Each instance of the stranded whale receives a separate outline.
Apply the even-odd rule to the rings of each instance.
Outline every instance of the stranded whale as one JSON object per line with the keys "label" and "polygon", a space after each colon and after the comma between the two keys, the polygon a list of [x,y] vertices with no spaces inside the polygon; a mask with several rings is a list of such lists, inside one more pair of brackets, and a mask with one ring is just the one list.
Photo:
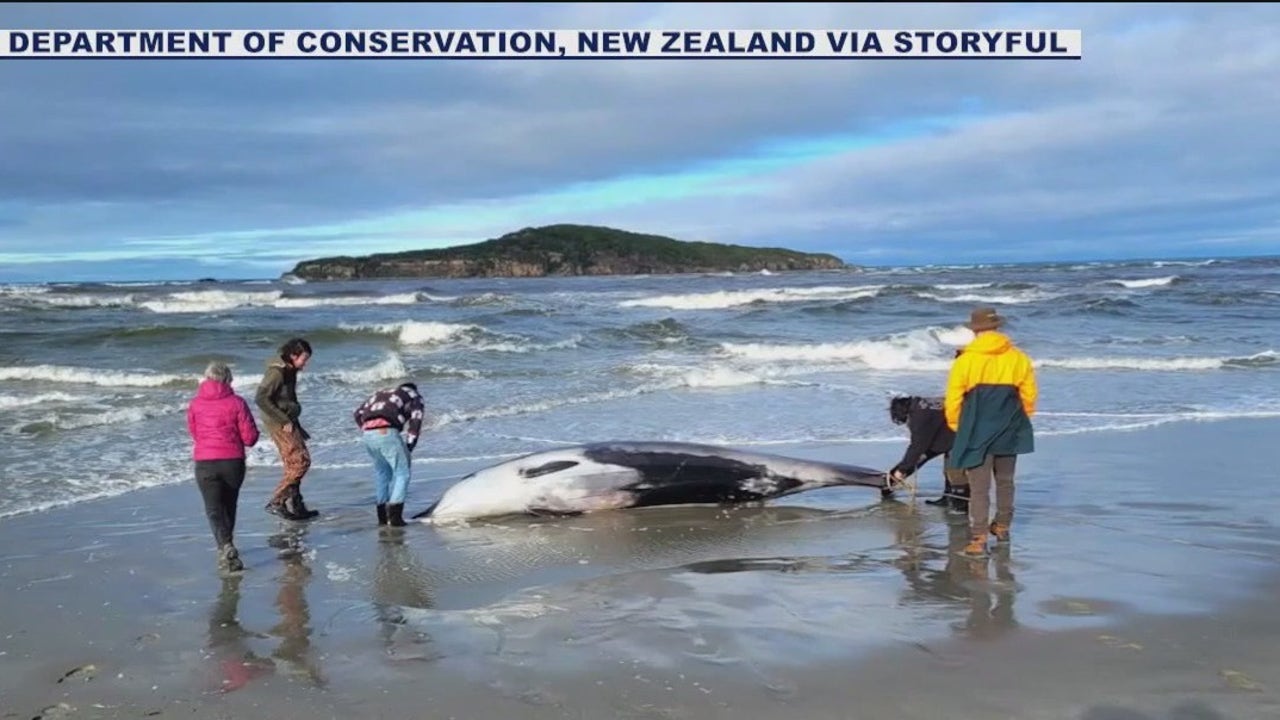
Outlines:
{"label": "stranded whale", "polygon": [[603,442],[558,449],[526,455],[472,473],[451,487],[428,509],[412,517],[432,524],[508,515],[572,514],[660,505],[725,504],[764,501],[817,488],[835,486],[863,486],[888,491],[885,471],[858,466],[800,459],[706,445],[665,442]]}

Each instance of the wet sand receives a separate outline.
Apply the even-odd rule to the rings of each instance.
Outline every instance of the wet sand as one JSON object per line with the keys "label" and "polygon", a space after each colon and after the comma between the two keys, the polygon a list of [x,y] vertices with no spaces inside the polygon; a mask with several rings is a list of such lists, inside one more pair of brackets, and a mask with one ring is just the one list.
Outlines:
{"label": "wet sand", "polygon": [[[884,503],[867,489],[823,490],[758,508],[660,508],[564,519],[517,519],[458,528],[375,528],[366,472],[315,473],[306,479],[306,499],[325,514],[307,525],[278,521],[260,509],[276,477],[269,467],[250,470],[236,535],[247,570],[234,578],[219,578],[197,491],[192,482],[0,521],[0,717],[456,717],[515,712],[532,718],[1063,718],[1093,720],[1280,718],[1280,624],[1273,606],[1280,581],[1273,452],[1280,421],[1238,421],[1177,424],[1123,433],[1041,437],[1036,453],[1021,460],[1013,542],[979,561],[955,555],[965,538],[963,519],[922,503],[941,486],[938,460],[923,470],[919,497]],[[769,448],[788,454],[888,467],[902,444]],[[411,489],[411,510],[425,508],[443,484],[419,481]],[[470,470],[430,466],[431,476]]]}

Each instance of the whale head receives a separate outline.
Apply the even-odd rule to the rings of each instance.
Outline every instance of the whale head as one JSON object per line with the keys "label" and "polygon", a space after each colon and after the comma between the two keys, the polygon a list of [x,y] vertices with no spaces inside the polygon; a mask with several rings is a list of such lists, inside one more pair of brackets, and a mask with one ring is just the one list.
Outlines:
{"label": "whale head", "polygon": [[446,491],[434,505],[416,517],[427,523],[444,523],[483,517],[545,512],[578,512],[626,507],[633,498],[632,494],[618,489],[637,480],[639,475],[634,468],[597,462],[586,457],[580,448],[569,448],[528,455],[476,471],[464,477]]}

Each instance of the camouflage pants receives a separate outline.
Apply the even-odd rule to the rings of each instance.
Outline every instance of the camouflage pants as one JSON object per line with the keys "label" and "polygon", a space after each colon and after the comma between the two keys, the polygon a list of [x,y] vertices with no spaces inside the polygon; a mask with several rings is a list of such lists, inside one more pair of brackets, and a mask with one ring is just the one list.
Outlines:
{"label": "camouflage pants", "polygon": [[271,436],[280,454],[283,465],[283,477],[274,489],[271,502],[276,503],[283,502],[287,492],[294,486],[300,486],[301,482],[311,465],[311,456],[304,439],[295,427],[291,432],[280,428],[272,431]]}

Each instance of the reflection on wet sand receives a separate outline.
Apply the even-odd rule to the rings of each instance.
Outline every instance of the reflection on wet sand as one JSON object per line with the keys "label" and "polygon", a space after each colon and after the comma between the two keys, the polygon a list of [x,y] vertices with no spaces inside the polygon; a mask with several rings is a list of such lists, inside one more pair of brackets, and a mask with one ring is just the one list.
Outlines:
{"label": "reflection on wet sand", "polygon": [[310,640],[312,630],[310,612],[305,593],[305,589],[311,578],[311,570],[304,560],[303,540],[306,534],[306,526],[293,527],[269,538],[268,543],[280,550],[279,554],[283,567],[278,578],[281,584],[274,604],[281,620],[268,632],[281,640],[271,656],[282,661],[291,675],[303,678],[317,687],[323,687],[326,683],[314,655]]}
{"label": "reflection on wet sand", "polygon": [[269,658],[263,658],[254,653],[249,644],[249,639],[257,636],[240,625],[238,617],[241,575],[227,575],[222,578],[220,590],[209,614],[206,649],[217,667],[218,688],[219,692],[230,692],[240,689],[257,677],[272,671],[274,664]]}
{"label": "reflection on wet sand", "polygon": [[[1017,622],[1014,613],[1014,600],[1018,590],[1009,563],[1010,548],[1008,544],[1001,544],[992,548],[989,558],[960,559],[968,575],[964,583],[969,593],[971,607],[969,616],[959,629],[974,639],[994,639],[1016,628]],[[991,576],[994,568],[995,581]]]}
{"label": "reflection on wet sand", "polygon": [[434,605],[428,573],[413,551],[405,542],[405,531],[401,528],[379,528],[377,559],[372,590],[372,602],[379,627],[379,635],[389,658],[395,661],[436,659],[437,655],[429,649],[430,635],[414,628],[405,615],[404,608],[431,609]]}
{"label": "reflection on wet sand", "polygon": [[[676,508],[575,518],[523,520],[436,529],[428,538],[404,528],[380,528],[365,541],[374,554],[358,606],[366,609],[361,636],[379,650],[383,662],[415,673],[414,663],[477,663],[487,671],[519,673],[531,656],[544,656],[548,646],[558,649],[538,667],[584,668],[608,657],[619,662],[679,655],[714,673],[741,665],[769,674],[757,658],[779,656],[791,663],[822,661],[867,643],[894,642],[914,631],[900,613],[904,606],[924,611],[939,630],[977,639],[991,639],[1017,627],[1013,605],[1017,590],[1006,546],[994,545],[989,558],[971,559],[958,554],[968,538],[964,520],[915,503],[886,502],[867,508],[834,512],[798,507],[742,508],[727,512],[704,508]],[[279,618],[266,637],[279,641],[273,653],[278,674],[327,688],[307,597],[312,579],[304,526],[270,537],[281,558],[274,606]]]}
{"label": "reflection on wet sand", "polygon": [[[917,503],[885,502],[870,508],[834,512],[795,507],[741,508],[726,513],[697,507],[538,522],[510,522],[441,529],[449,551],[432,556],[432,569],[447,605],[462,605],[461,585],[484,586],[466,598],[491,623],[500,619],[502,640],[497,660],[513,672],[535,654],[542,670],[554,665],[569,673],[590,667],[605,657],[624,664],[651,657],[661,664],[676,654],[715,674],[732,667],[763,668],[770,663],[800,664],[825,662],[877,644],[891,644],[916,635],[919,621],[975,639],[991,638],[1014,628],[1013,604],[1016,587],[1005,547],[992,546],[992,558],[969,559],[959,554],[968,540],[964,519]],[[476,603],[491,587],[500,600]]]}
{"label": "reflection on wet sand", "polygon": [[903,554],[894,563],[902,573],[907,584],[903,600],[912,603],[940,604],[969,603],[969,615],[952,626],[957,632],[976,639],[993,639],[1017,627],[1013,603],[1018,589],[1010,561],[1010,547],[1006,542],[993,545],[987,557],[971,558],[960,554],[969,539],[967,517],[947,515],[947,543],[944,548],[927,543],[927,529],[937,521],[914,505],[899,505],[885,508],[895,519],[895,539]]}
{"label": "reflection on wet sand", "polygon": [[[665,568],[725,558],[839,555],[843,548],[831,544],[833,533],[858,530],[866,521],[876,519],[873,507],[841,512],[788,506],[716,508],[700,506],[672,506],[553,519],[512,518],[463,526],[433,526],[433,535],[444,543],[434,572],[447,592],[466,586],[465,607],[491,603],[520,585],[540,585],[554,577],[555,581]],[[436,598],[445,609],[459,605],[451,595]]]}

